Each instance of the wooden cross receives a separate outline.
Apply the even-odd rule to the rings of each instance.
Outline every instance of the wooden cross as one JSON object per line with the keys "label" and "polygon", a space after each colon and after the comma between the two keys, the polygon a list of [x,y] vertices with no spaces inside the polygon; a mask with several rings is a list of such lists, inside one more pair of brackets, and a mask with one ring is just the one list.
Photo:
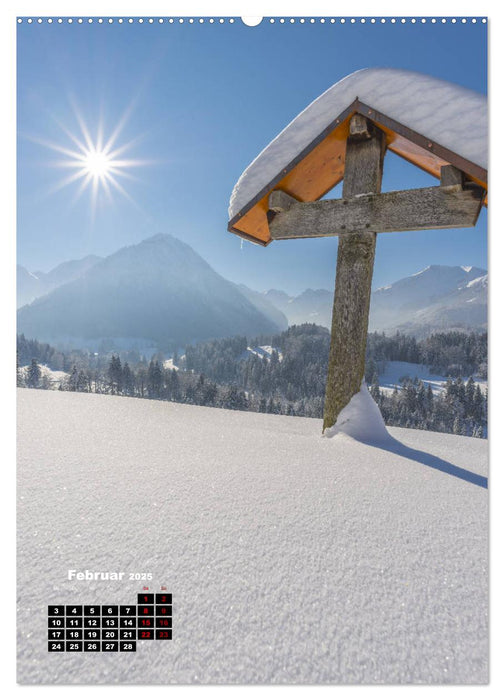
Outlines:
{"label": "wooden cross", "polygon": [[269,196],[268,222],[271,238],[278,240],[312,237],[340,236],[339,241],[328,372],[324,412],[323,430],[334,426],[340,412],[360,389],[364,374],[370,298],[377,232],[393,232],[445,228],[459,228],[475,226],[484,198],[484,190],[472,182],[465,182],[463,172],[450,165],[441,167],[441,181],[439,186],[394,192],[380,193],[386,142],[385,133],[361,114],[354,114],[350,121],[346,150],[342,199],[301,202],[281,190],[273,190]]}

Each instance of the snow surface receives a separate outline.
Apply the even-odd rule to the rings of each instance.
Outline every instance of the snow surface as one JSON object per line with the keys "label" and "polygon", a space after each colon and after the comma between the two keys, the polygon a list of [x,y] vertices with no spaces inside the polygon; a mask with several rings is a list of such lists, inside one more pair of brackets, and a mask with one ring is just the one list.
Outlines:
{"label": "snow surface", "polygon": [[246,359],[252,355],[254,355],[262,359],[271,360],[274,351],[277,353],[279,361],[282,361],[283,357],[283,353],[279,350],[269,345],[265,345],[261,346],[247,346],[246,352],[245,350],[240,359]]}
{"label": "snow surface", "polygon": [[164,361],[164,367],[165,369],[179,371],[179,366],[175,365],[173,361],[173,358],[169,358]]}
{"label": "snow surface", "polygon": [[488,274],[481,276],[474,279],[468,282],[467,287],[468,288],[472,287],[473,286],[488,286]]}
{"label": "snow surface", "polygon": [[[379,373],[379,384],[380,390],[388,394],[392,394],[396,386],[399,390],[402,384],[401,379],[403,377],[415,378],[421,379],[426,386],[430,385],[434,395],[440,394],[444,389],[444,385],[447,380],[446,376],[431,373],[426,365],[399,361],[387,361],[385,365],[384,371]],[[478,384],[483,392],[487,389],[488,383],[486,380],[478,379],[473,377],[476,384]],[[466,382],[470,377],[464,377],[462,381]]]}
{"label": "snow surface", "polygon": [[487,101],[485,96],[455,84],[415,72],[389,68],[368,68],[350,74],[331,87],[308,106],[269,144],[245,170],[235,186],[230,200],[229,215],[230,220],[255,196],[265,187],[345,109],[357,98],[368,105],[483,168],[487,168]]}
{"label": "snow surface", "polygon": [[[486,440],[392,428],[394,438],[385,449],[358,442],[344,434],[322,440],[320,420],[232,411],[113,396],[18,389],[18,680],[23,683],[487,683],[488,673]],[[67,570],[154,572],[153,590],[164,584],[174,595],[174,641],[139,641],[136,654],[47,653],[47,604],[127,604],[135,601],[139,583],[67,581]]]}
{"label": "snow surface", "polygon": [[362,380],[360,391],[353,396],[350,401],[340,413],[335,425],[324,431],[324,437],[333,437],[339,434],[344,434],[362,442],[377,445],[390,442],[391,437],[386,428],[383,418],[377,405],[370,394],[364,379]]}

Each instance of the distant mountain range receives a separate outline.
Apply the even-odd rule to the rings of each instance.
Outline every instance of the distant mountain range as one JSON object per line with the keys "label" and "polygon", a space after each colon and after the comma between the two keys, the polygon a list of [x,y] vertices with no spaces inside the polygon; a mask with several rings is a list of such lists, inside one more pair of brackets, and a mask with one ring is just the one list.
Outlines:
{"label": "distant mountain range", "polygon": [[400,331],[421,337],[425,337],[433,331],[466,330],[476,330],[481,331],[487,329],[487,309],[488,275],[486,270],[475,267],[432,265],[418,273],[375,291],[372,295],[370,318],[370,330]]}
{"label": "distant mountain range", "polygon": [[96,256],[90,255],[81,259],[64,262],[47,273],[37,271],[33,273],[29,271],[21,265],[17,265],[17,306],[19,307],[30,303],[35,299],[48,293],[60,286],[78,278],[103,258]]}
{"label": "distant mountain range", "polygon": [[293,297],[280,290],[272,289],[264,294],[265,298],[273,305],[284,313],[288,320],[289,325],[299,325],[303,323],[313,323],[330,328],[331,324],[333,299],[335,293],[324,289],[312,290],[314,289],[307,289],[299,295]]}
{"label": "distant mountain range", "polygon": [[[236,285],[222,278],[188,245],[170,235],[158,234],[136,245],[126,247],[88,267],[79,277],[63,284],[18,310],[18,331],[28,337],[62,346],[117,349],[125,348],[174,350],[193,342],[236,335],[252,336],[277,332],[281,327],[249,300]],[[284,328],[288,323],[275,308],[271,307],[271,316],[283,321]],[[263,311],[270,305],[263,301]]]}
{"label": "distant mountain range", "polygon": [[[460,330],[465,331],[474,330],[481,331],[487,329],[487,294],[488,278],[487,271],[476,267],[431,265],[420,272],[402,279],[390,285],[376,290],[371,296],[370,320],[369,327],[371,331],[383,331],[387,333],[399,331],[420,337],[424,337],[434,331]],[[323,289],[315,290],[308,289],[298,296],[289,296],[285,292],[273,289],[265,293],[264,297],[287,316],[289,325],[311,322],[330,328],[332,315],[333,293]]]}
{"label": "distant mountain range", "polygon": [[[105,258],[91,256],[61,264],[48,273],[32,273],[18,265],[18,333],[63,347],[101,349],[136,348],[140,351],[170,350],[207,339],[240,335],[251,337],[275,333],[293,325],[307,322],[330,327],[334,294],[326,289],[308,290],[297,296],[290,296],[279,289],[261,293],[231,282],[220,276],[191,247],[171,235],[159,234],[136,245],[126,247]],[[417,274],[399,280],[372,293],[369,329],[391,333],[397,330],[421,337],[440,330],[484,330],[487,326],[487,272],[481,268],[431,265]]]}

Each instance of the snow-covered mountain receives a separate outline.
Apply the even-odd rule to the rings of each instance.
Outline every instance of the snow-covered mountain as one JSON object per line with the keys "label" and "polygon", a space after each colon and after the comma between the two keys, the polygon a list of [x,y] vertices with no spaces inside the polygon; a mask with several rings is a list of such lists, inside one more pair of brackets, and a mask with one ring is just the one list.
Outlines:
{"label": "snow-covered mountain", "polygon": [[237,285],[237,287],[242,294],[281,330],[286,330],[289,324],[286,315],[274,304],[265,295],[255,291],[242,284]]}
{"label": "snow-covered mountain", "polygon": [[43,283],[35,274],[30,272],[24,267],[17,264],[16,275],[17,308],[18,308],[32,301],[45,293]]}
{"label": "snow-covered mountain", "polygon": [[487,271],[476,267],[431,265],[418,273],[375,291],[372,295],[370,318],[370,330],[391,331],[399,330],[419,336],[423,336],[433,331],[450,330],[484,330],[487,326]]}
{"label": "snow-covered mountain", "polygon": [[[393,332],[399,330],[419,336],[426,335],[432,331],[451,330],[484,330],[487,326],[487,290],[488,278],[486,270],[476,267],[432,265],[417,273],[401,279],[390,285],[376,290],[371,295],[370,330]],[[290,325],[304,323],[316,323],[330,328],[332,311],[333,291],[308,289],[298,296],[292,298],[280,290],[270,290],[263,296],[286,315]]]}
{"label": "snow-covered mountain", "polygon": [[265,298],[283,312],[288,318],[289,325],[297,325],[305,323],[313,323],[330,328],[331,324],[331,320],[333,299],[333,292],[322,289],[315,290],[311,289],[307,289],[299,295],[295,297],[290,297],[283,291],[271,289],[264,294]]}
{"label": "snow-covered mountain", "polygon": [[257,309],[239,290],[236,286],[219,275],[188,245],[170,235],[158,234],[136,245],[123,248],[95,264],[77,279],[61,286],[18,311],[18,330],[28,337],[56,344],[69,344],[75,347],[97,347],[110,339],[118,347],[135,347],[156,346],[162,349],[178,348],[190,342],[242,334],[251,336],[279,331],[278,326]]}
{"label": "snow-covered mountain", "polygon": [[35,299],[48,293],[59,286],[65,284],[78,278],[103,258],[93,255],[89,255],[81,259],[68,261],[63,263],[46,273],[40,271],[30,272],[24,267],[20,265],[17,266],[17,308],[30,303]]}

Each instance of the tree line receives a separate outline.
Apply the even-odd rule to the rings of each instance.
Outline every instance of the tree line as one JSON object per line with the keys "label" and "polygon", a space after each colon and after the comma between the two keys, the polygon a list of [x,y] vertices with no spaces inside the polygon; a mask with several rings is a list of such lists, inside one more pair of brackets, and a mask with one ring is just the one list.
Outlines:
{"label": "tree line", "polygon": [[[148,361],[133,351],[101,356],[81,350],[60,354],[50,346],[18,336],[18,385],[51,389],[51,383],[40,369],[39,363],[54,369],[66,368],[67,375],[58,388],[62,390],[101,393],[173,401],[198,405],[297,416],[322,418],[330,337],[327,329],[311,324],[304,324],[272,336],[263,336],[250,341],[243,337],[226,338],[188,346],[182,355],[174,354],[172,362],[179,370],[165,366],[163,355],[155,355]],[[399,333],[392,336],[372,332],[368,337],[366,364],[366,380],[387,424],[482,437],[487,435],[487,396],[470,375],[486,377],[486,334],[443,333],[420,341]],[[387,361],[393,360],[425,364],[440,375],[453,373],[440,394],[433,394],[431,387],[417,379],[405,378],[394,392],[385,392],[379,389],[378,375]],[[269,356],[262,357],[249,350],[261,346],[273,347]],[[466,383],[461,378],[462,374],[471,377]]]}
{"label": "tree line", "polygon": [[388,392],[381,390],[376,376],[369,390],[377,404],[387,425],[449,433],[482,438],[487,438],[487,390],[483,391],[471,376],[465,383],[460,377],[455,380],[448,378],[441,393],[435,396],[430,384],[426,384],[419,379],[404,378],[400,387]]}

